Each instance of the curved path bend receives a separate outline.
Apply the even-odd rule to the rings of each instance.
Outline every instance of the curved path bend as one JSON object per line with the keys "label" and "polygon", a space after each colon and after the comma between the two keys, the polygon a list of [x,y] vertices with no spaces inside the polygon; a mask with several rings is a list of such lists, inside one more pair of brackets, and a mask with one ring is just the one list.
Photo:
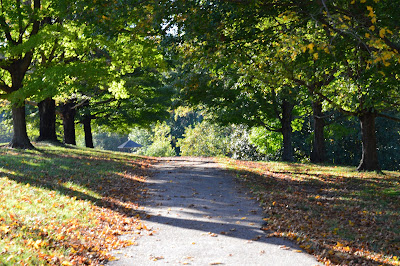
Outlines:
{"label": "curved path bend", "polygon": [[315,258],[301,251],[299,247],[287,240],[276,238],[268,238],[260,228],[263,222],[262,210],[241,185],[237,183],[232,175],[222,170],[220,166],[211,159],[199,158],[179,157],[175,158],[162,158],[159,163],[155,165],[153,177],[149,181],[149,199],[144,204],[144,211],[149,217],[145,222],[146,227],[153,230],[151,234],[145,233],[136,240],[137,245],[113,252],[119,260],[108,262],[108,266],[143,265],[289,265],[320,265]]}

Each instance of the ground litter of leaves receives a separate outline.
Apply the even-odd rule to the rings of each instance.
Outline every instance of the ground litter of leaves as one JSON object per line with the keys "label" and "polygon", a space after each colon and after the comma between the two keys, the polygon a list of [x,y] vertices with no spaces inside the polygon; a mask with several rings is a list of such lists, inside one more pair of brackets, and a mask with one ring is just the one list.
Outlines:
{"label": "ground litter of leaves", "polygon": [[78,148],[36,144],[37,149],[24,151],[0,147],[0,236],[2,240],[0,244],[0,265],[100,265],[113,258],[108,251],[134,244],[134,238],[123,238],[118,237],[124,234],[137,234],[146,229],[139,218],[143,215],[137,202],[147,193],[144,183],[151,160],[146,158],[138,158],[126,153],[117,153]]}
{"label": "ground litter of leaves", "polygon": [[306,251],[316,256],[322,262],[328,265],[400,265],[400,172],[387,172],[383,175],[375,173],[359,173],[353,168],[294,163],[258,162],[251,162],[225,159],[224,163],[237,171],[237,176],[250,187],[256,199],[261,202],[266,214],[264,230],[272,236],[284,237],[295,241]]}

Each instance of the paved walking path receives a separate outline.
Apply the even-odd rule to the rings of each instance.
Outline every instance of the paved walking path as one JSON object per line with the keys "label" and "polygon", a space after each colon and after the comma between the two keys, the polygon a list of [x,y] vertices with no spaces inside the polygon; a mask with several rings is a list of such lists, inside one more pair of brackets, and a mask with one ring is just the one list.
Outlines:
{"label": "paved walking path", "polygon": [[148,228],[152,228],[155,232],[150,235],[145,234],[137,239],[137,245],[113,253],[120,259],[107,264],[111,266],[132,265],[319,265],[315,258],[303,252],[293,243],[279,238],[267,238],[260,228],[263,221],[262,210],[241,185],[236,182],[233,176],[220,169],[218,165],[210,159],[181,157],[183,158],[166,158],[154,167],[156,172],[149,182],[150,196],[148,201],[144,205],[144,211],[151,216],[145,223]]}

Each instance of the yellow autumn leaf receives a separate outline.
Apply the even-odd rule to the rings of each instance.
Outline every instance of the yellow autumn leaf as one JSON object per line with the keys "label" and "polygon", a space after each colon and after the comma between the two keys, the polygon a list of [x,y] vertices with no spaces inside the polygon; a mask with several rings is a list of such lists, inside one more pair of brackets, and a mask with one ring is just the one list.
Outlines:
{"label": "yellow autumn leaf", "polygon": [[390,52],[384,52],[382,56],[382,57],[384,60],[388,60],[391,59],[392,55]]}
{"label": "yellow autumn leaf", "polygon": [[371,25],[373,26],[371,26],[368,28],[372,31],[375,31],[375,26]]}
{"label": "yellow autumn leaf", "polygon": [[66,266],[72,266],[73,264],[71,262],[67,261],[63,261],[61,265]]}
{"label": "yellow autumn leaf", "polygon": [[315,60],[317,60],[319,56],[318,53],[314,53],[313,56]]}
{"label": "yellow autumn leaf", "polygon": [[375,24],[377,20],[376,17],[373,17],[371,20],[372,23]]}
{"label": "yellow autumn leaf", "polygon": [[365,37],[368,38],[370,38],[370,34],[369,33],[365,33]]}
{"label": "yellow autumn leaf", "polygon": [[312,43],[308,44],[307,47],[311,50],[309,51],[313,51],[315,45]]}
{"label": "yellow autumn leaf", "polygon": [[2,231],[6,234],[10,231],[10,227],[5,225],[3,225],[0,227],[0,231]]}
{"label": "yellow autumn leaf", "polygon": [[380,29],[379,34],[380,37],[383,38],[385,37],[386,30],[384,29]]}
{"label": "yellow autumn leaf", "polygon": [[367,10],[369,11],[373,11],[373,8],[371,6],[367,6]]}
{"label": "yellow autumn leaf", "polygon": [[365,0],[360,0],[360,3],[365,3],[367,1]]}

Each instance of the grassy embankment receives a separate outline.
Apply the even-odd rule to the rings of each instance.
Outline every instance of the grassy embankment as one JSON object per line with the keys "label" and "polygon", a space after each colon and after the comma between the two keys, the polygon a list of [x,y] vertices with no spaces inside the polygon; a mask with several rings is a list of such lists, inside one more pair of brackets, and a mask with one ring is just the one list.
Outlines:
{"label": "grassy embankment", "polygon": [[137,233],[146,227],[140,221],[140,208],[137,203],[145,193],[144,182],[150,160],[143,158],[138,158],[129,154],[98,151],[89,149],[67,148],[35,144],[38,150],[14,150],[0,147],[0,265],[83,265],[88,264],[97,265],[112,258],[108,252],[113,249],[133,244],[133,240],[120,240],[117,236],[128,233]]}
{"label": "grassy embankment", "polygon": [[323,166],[310,164],[266,162],[258,163],[224,159],[223,161],[228,167],[237,171],[237,176],[250,187],[256,199],[260,201],[266,213],[264,230],[272,236],[286,237],[295,241],[306,251],[317,256],[319,260],[328,264],[357,265],[400,265],[400,172],[387,172],[383,175],[374,173],[361,173],[350,167]]}

